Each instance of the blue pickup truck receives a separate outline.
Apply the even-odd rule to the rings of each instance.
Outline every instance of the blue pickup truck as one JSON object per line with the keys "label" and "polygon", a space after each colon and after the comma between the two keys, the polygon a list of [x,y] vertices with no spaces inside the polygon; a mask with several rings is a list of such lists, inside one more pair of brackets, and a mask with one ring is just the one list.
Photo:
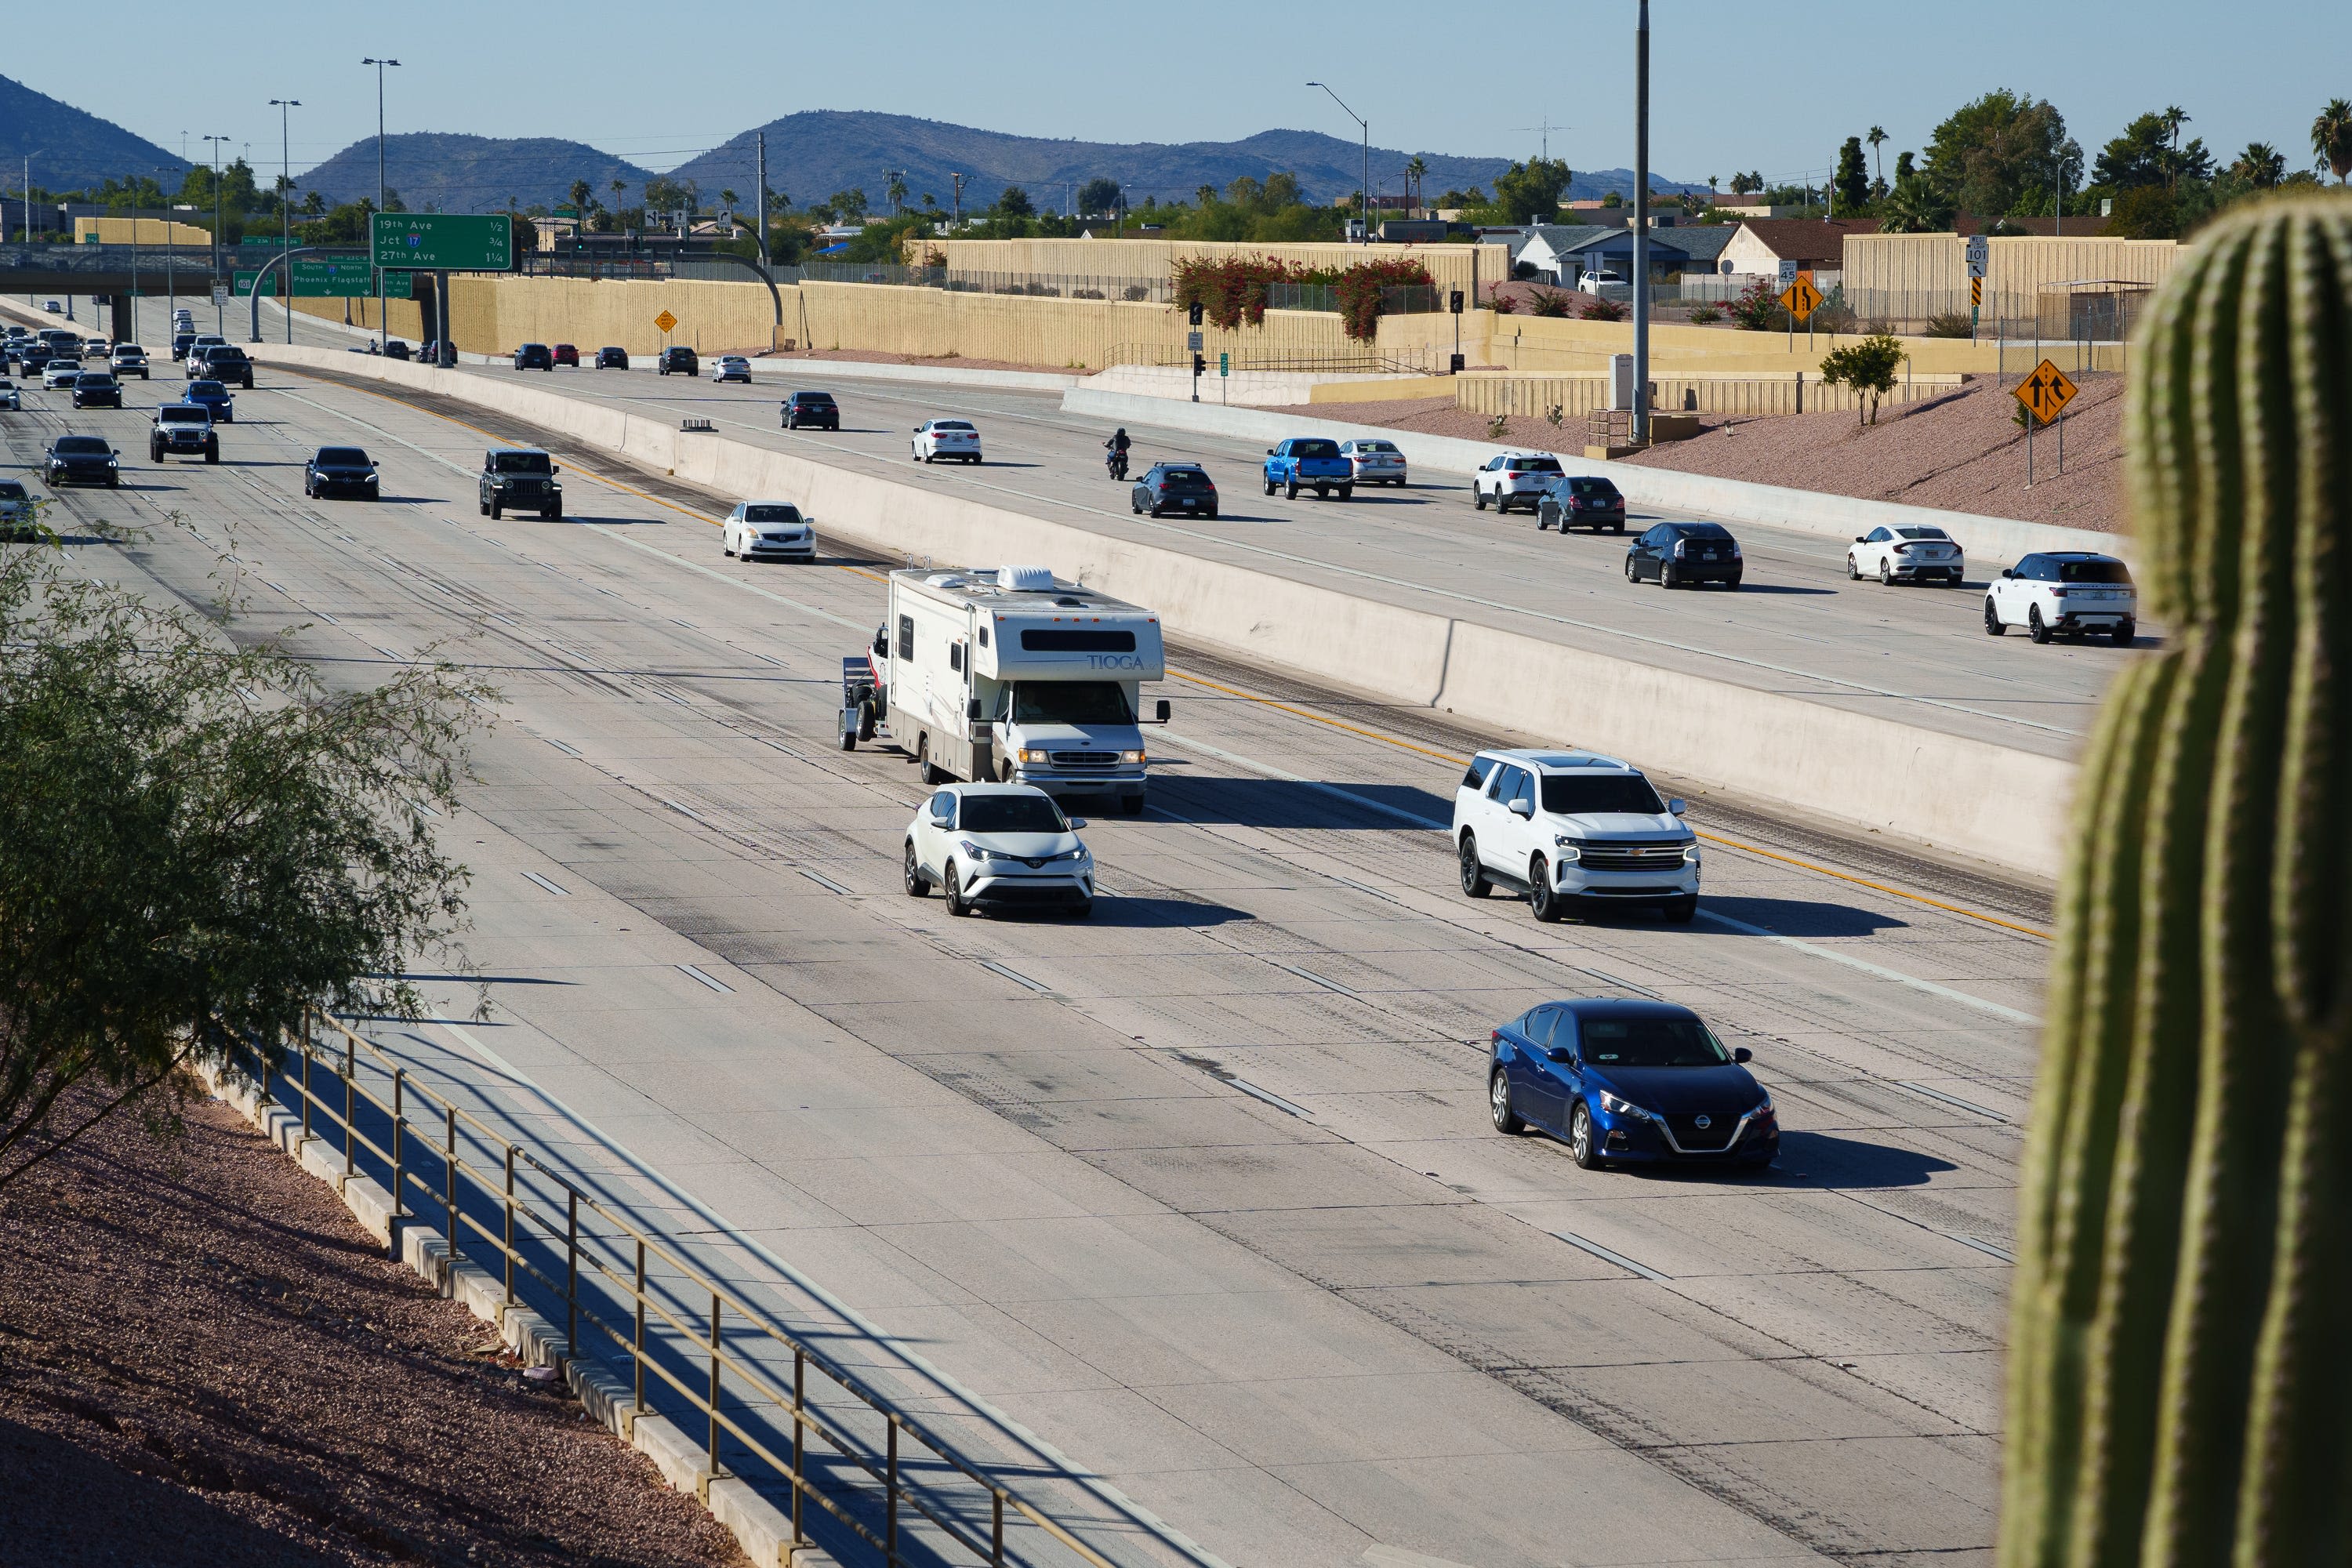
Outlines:
{"label": "blue pickup truck", "polygon": [[1302,489],[1312,489],[1319,498],[1327,499],[1335,488],[1342,500],[1352,499],[1354,467],[1334,440],[1323,437],[1297,437],[1286,440],[1269,450],[1263,468],[1264,492],[1271,497],[1279,486],[1288,499],[1295,499]]}

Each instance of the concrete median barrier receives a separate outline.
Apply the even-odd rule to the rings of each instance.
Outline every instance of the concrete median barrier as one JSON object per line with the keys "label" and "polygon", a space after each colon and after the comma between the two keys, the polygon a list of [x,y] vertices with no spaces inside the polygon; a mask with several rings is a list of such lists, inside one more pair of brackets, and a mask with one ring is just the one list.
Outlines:
{"label": "concrete median barrier", "polygon": [[1033,560],[1105,592],[1156,608],[1172,636],[1388,701],[1437,709],[1497,731],[1595,748],[1743,798],[1912,840],[2044,878],[2062,844],[2074,771],[2071,763],[1777,693],[1579,649],[1499,627],[1435,615],[840,468],[715,434],[698,433],[536,386],[320,351],[265,344],[256,357],[293,369],[316,369],[421,388],[539,426],[727,495],[772,497],[795,502],[826,532],[899,555],[967,566]]}

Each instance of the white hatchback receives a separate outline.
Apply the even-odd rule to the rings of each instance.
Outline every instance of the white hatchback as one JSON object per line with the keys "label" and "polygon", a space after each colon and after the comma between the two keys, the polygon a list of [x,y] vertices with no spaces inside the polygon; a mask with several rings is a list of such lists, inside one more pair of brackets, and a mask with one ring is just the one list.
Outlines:
{"label": "white hatchback", "polygon": [[1925,526],[1875,527],[1866,536],[1856,536],[1847,556],[1846,568],[1850,581],[1874,575],[1883,585],[1899,582],[1934,582],[1944,587],[1958,586],[1964,574],[1965,563],[1963,549],[1939,527]]}
{"label": "white hatchback", "polygon": [[1463,890],[1470,898],[1485,898],[1496,885],[1527,897],[1538,921],[1557,921],[1573,902],[1591,910],[1627,904],[1660,910],[1669,921],[1686,922],[1695,917],[1700,886],[1700,854],[1696,833],[1682,821],[1683,801],[1662,801],[1644,775],[1622,760],[1580,751],[1481,751],[1456,789],[1452,829]]}
{"label": "white hatchback", "polygon": [[1026,784],[952,784],[936,792],[919,808],[904,839],[903,886],[909,897],[923,898],[935,885],[942,890],[950,914],[961,917],[982,908],[1049,908],[1083,917],[1092,911],[1095,866],[1077,831],[1085,821],[1066,817],[1046,792]]}
{"label": "white hatchback", "polygon": [[749,561],[766,559],[814,560],[815,545],[812,524],[793,504],[774,501],[739,501],[722,524],[723,554]]}
{"label": "white hatchback", "polygon": [[747,358],[738,355],[725,355],[713,360],[709,378],[715,383],[736,382],[750,384],[752,378],[751,366]]}
{"label": "white hatchback", "polygon": [[1985,630],[1988,636],[2001,636],[2011,626],[2023,626],[2036,644],[2047,643],[2056,635],[2107,634],[2119,647],[2130,644],[2136,635],[2137,593],[2126,563],[2114,557],[2088,552],[2049,552],[2028,554],[1990,584],[1984,605]]}
{"label": "white hatchback", "polygon": [[911,445],[913,460],[929,463],[942,460],[958,460],[976,464],[982,460],[981,437],[975,426],[968,421],[954,419],[933,419],[915,427]]}

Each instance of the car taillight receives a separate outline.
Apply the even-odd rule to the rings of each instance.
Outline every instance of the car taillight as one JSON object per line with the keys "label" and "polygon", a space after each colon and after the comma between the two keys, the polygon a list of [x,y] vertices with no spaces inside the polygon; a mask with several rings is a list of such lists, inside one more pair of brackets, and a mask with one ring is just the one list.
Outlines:
{"label": "car taillight", "polygon": [[1911,548],[1909,543],[1897,543],[1893,546],[1893,552],[1900,554],[1908,552]]}

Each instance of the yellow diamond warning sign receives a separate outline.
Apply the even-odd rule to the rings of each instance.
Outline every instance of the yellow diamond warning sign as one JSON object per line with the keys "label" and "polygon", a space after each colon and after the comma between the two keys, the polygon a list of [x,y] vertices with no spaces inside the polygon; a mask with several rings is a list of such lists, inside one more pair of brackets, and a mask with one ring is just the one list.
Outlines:
{"label": "yellow diamond warning sign", "polygon": [[1796,280],[1778,297],[1797,321],[1801,322],[1807,320],[1822,303],[1823,297],[1808,275],[1801,272]]}
{"label": "yellow diamond warning sign", "polygon": [[671,311],[665,309],[654,320],[659,331],[666,334],[672,331],[677,323],[677,320]]}
{"label": "yellow diamond warning sign", "polygon": [[2017,388],[2015,395],[2039,423],[2048,424],[2053,421],[2080,389],[2053,362],[2045,357]]}

